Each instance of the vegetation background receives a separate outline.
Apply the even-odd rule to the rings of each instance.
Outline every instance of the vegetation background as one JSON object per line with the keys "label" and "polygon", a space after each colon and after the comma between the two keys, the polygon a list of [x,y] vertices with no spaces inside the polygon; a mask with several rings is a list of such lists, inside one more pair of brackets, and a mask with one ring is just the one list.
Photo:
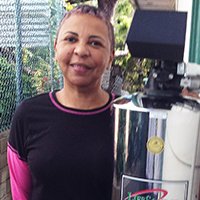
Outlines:
{"label": "vegetation background", "polygon": [[21,49],[22,53],[21,63],[23,67],[20,72],[16,71],[16,49],[13,47],[0,47],[0,132],[9,128],[13,113],[17,104],[16,85],[20,83],[16,78],[17,73],[21,74],[22,83],[20,86],[22,96],[21,100],[35,95],[41,93],[61,88],[63,83],[61,73],[58,65],[54,61],[53,43],[59,22],[64,12],[70,10],[75,6],[82,3],[98,6],[102,9],[104,9],[107,14],[111,19],[115,29],[116,49],[115,47],[116,53],[115,58],[111,70],[107,75],[107,83],[105,87],[108,91],[120,94],[123,91],[130,93],[143,90],[144,84],[144,80],[147,76],[151,62],[146,59],[142,59],[132,58],[126,46],[126,37],[131,23],[135,8],[130,0],[100,0],[96,1],[74,0],[65,0],[64,2],[60,0],[49,0],[50,14],[49,24],[50,38],[50,43],[45,47],[35,47],[23,48]]}

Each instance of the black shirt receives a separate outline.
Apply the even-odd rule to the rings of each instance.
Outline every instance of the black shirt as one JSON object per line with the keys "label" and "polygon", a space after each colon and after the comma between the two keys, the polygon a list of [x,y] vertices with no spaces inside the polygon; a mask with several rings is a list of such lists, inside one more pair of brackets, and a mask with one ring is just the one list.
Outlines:
{"label": "black shirt", "polygon": [[10,146],[17,151],[21,160],[24,160],[29,165],[32,179],[31,200],[111,200],[113,171],[113,137],[111,107],[112,97],[110,96],[109,102],[101,108],[86,111],[68,108],[60,104],[57,100],[54,92],[47,94],[43,94],[23,101],[16,111],[13,121],[9,141]]}

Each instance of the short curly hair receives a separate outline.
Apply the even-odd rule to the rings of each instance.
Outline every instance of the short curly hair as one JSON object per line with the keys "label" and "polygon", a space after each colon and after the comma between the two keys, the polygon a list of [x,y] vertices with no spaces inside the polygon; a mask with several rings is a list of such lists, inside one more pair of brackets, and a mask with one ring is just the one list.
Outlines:
{"label": "short curly hair", "polygon": [[70,11],[66,12],[60,22],[56,35],[55,42],[57,41],[58,35],[62,26],[66,19],[68,19],[71,15],[76,14],[88,14],[92,16],[96,17],[104,21],[108,28],[109,37],[111,44],[111,50],[114,51],[115,46],[114,29],[112,24],[108,18],[105,16],[107,16],[103,11],[98,8],[94,6],[86,5],[83,4],[76,7]]}

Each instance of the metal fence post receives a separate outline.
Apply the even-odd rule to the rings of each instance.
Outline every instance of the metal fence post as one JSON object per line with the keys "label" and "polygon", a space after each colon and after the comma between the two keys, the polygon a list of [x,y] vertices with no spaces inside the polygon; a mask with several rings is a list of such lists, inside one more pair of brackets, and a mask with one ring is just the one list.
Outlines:
{"label": "metal fence post", "polygon": [[[59,0],[57,0],[57,26],[58,28],[61,19],[63,15],[64,10],[63,7],[63,1]],[[61,71],[60,69],[59,76],[59,87],[62,88],[63,86],[63,76]]]}
{"label": "metal fence post", "polygon": [[22,42],[21,25],[21,5],[20,0],[16,0],[15,9],[15,23],[16,39],[15,43],[16,59],[16,104],[19,104],[21,101],[23,97],[23,92],[22,75]]}
{"label": "metal fence post", "polygon": [[49,59],[50,63],[50,77],[51,87],[51,91],[55,90],[54,89],[54,66],[53,55],[54,57],[53,50],[53,45],[52,30],[52,26],[50,21],[49,23],[50,28],[49,33],[49,51],[50,61]]}

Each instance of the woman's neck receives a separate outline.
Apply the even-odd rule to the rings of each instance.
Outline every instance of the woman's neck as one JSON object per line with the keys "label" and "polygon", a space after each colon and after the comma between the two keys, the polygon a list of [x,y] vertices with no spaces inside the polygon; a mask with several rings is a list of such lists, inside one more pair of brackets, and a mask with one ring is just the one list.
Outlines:
{"label": "woman's neck", "polygon": [[56,95],[57,98],[60,103],[65,106],[77,109],[84,109],[82,110],[94,109],[100,107],[104,105],[108,102],[109,98],[109,94],[102,89],[100,88],[97,90],[91,91],[76,90],[64,87],[64,88],[57,92]]}

